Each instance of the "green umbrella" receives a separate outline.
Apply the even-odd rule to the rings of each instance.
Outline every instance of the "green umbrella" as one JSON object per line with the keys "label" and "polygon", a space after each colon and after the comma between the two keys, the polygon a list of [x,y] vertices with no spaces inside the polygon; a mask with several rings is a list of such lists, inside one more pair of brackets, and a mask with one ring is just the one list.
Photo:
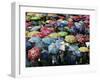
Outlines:
{"label": "green umbrella", "polygon": [[40,20],[40,17],[38,16],[33,16],[32,15],[31,20]]}
{"label": "green umbrella", "polygon": [[58,32],[58,35],[61,36],[65,36],[69,33],[65,32]]}
{"label": "green umbrella", "polygon": [[48,35],[48,37],[53,38],[58,38],[60,36],[56,33],[52,33]]}

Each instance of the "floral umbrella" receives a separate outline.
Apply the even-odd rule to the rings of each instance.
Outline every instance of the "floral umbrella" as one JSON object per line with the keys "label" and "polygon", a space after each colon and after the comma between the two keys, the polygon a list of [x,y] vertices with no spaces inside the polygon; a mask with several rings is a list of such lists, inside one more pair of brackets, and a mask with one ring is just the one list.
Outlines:
{"label": "floral umbrella", "polygon": [[89,42],[89,35],[77,34],[76,37],[78,42],[82,43],[86,42]]}
{"label": "floral umbrella", "polygon": [[34,64],[34,61],[38,60],[38,59],[40,56],[40,49],[36,47],[34,47],[28,51],[28,59],[32,61]]}

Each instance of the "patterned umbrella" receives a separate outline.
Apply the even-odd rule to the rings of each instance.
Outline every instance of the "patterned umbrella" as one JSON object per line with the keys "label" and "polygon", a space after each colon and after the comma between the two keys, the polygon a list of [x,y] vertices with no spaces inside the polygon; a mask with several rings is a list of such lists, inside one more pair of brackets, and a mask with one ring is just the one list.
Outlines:
{"label": "patterned umbrella", "polygon": [[34,47],[28,51],[28,59],[32,61],[33,63],[36,59],[37,61],[40,56],[40,49],[36,47]]}

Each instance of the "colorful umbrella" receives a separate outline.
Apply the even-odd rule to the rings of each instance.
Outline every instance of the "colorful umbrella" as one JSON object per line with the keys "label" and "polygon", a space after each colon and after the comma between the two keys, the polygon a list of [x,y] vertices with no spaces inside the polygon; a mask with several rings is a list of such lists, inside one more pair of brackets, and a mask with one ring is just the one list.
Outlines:
{"label": "colorful umbrella", "polygon": [[28,51],[28,59],[32,61],[33,63],[36,59],[37,61],[40,56],[40,49],[36,47],[34,47]]}

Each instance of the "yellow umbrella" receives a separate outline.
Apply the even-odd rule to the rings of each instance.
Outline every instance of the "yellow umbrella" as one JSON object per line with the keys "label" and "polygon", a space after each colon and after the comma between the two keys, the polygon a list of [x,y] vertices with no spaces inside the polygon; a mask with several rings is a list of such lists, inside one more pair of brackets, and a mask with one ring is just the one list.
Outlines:
{"label": "yellow umbrella", "polygon": [[28,36],[26,35],[30,32],[29,31],[25,31],[25,36]]}
{"label": "yellow umbrella", "polygon": [[69,43],[74,43],[78,41],[76,39],[75,36],[71,35],[68,35],[65,37],[65,41]]}
{"label": "yellow umbrella", "polygon": [[31,37],[36,34],[41,33],[37,31],[31,31],[33,32],[28,32],[27,35],[27,37]]}
{"label": "yellow umbrella", "polygon": [[59,37],[58,33],[52,33],[47,36],[51,38],[55,38]]}
{"label": "yellow umbrella", "polygon": [[36,14],[33,12],[27,12],[27,16],[34,16]]}
{"label": "yellow umbrella", "polygon": [[80,47],[79,50],[81,52],[89,52],[89,49],[86,47]]}

